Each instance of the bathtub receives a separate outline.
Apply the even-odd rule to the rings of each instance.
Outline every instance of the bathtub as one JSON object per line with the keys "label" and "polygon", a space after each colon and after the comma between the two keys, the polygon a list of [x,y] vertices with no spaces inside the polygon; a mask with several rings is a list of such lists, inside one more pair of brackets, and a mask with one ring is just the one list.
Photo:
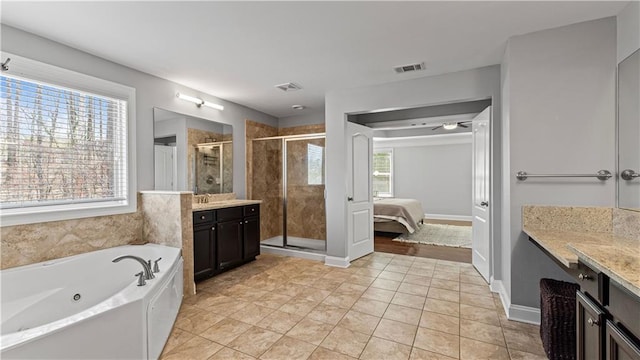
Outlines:
{"label": "bathtub", "polygon": [[[182,301],[183,277],[183,261],[179,249],[154,244],[117,247],[0,271],[1,294],[0,359],[22,358],[41,359],[153,359],[158,358],[167,340]],[[122,255],[134,255],[142,258],[155,260],[161,257],[159,272],[143,286],[138,286],[136,274],[144,269],[139,262],[128,259],[113,264],[112,259]]]}

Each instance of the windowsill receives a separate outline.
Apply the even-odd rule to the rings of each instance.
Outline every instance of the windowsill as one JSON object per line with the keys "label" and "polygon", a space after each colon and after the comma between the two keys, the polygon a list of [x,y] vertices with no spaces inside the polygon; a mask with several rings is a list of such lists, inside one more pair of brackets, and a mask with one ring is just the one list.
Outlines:
{"label": "windowsill", "polygon": [[137,206],[135,196],[132,201],[121,201],[110,204],[100,203],[79,204],[71,206],[70,205],[39,207],[40,208],[29,208],[2,210],[0,217],[0,227],[40,223],[58,221],[62,221],[104,216],[109,216],[132,213],[136,212]]}

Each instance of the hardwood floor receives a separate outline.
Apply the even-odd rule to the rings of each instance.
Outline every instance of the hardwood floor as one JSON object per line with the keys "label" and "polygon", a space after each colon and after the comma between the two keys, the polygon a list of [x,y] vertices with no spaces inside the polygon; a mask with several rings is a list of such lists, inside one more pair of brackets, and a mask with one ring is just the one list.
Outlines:
{"label": "hardwood floor", "polygon": [[[467,263],[471,263],[472,255],[472,250],[468,248],[459,248],[433,245],[398,242],[391,240],[398,234],[376,232],[374,240],[374,250],[377,252],[383,252],[429,258]],[[425,223],[457,225],[469,226],[472,222],[462,221],[438,220],[429,219],[425,219]]]}

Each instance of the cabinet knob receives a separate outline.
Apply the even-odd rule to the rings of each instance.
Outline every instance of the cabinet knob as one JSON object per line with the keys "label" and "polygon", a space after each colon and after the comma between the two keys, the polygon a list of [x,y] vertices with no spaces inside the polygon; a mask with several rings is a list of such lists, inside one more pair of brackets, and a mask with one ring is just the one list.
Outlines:
{"label": "cabinet knob", "polygon": [[587,323],[591,326],[599,326],[600,324],[598,320],[594,320],[591,318],[590,317],[587,321]]}
{"label": "cabinet knob", "polygon": [[252,212],[255,211],[255,208],[252,208],[251,210]]}
{"label": "cabinet knob", "polygon": [[204,220],[206,218],[205,215],[201,215],[200,219]]}
{"label": "cabinet knob", "polygon": [[592,280],[592,276],[585,274],[580,273],[578,276],[579,279],[583,281],[586,280]]}
{"label": "cabinet knob", "polygon": [[241,220],[239,224],[242,225],[243,223]]}
{"label": "cabinet knob", "polygon": [[214,229],[215,231],[215,227],[211,227],[212,232]]}
{"label": "cabinet knob", "polygon": [[248,224],[248,221],[246,221],[243,223]]}

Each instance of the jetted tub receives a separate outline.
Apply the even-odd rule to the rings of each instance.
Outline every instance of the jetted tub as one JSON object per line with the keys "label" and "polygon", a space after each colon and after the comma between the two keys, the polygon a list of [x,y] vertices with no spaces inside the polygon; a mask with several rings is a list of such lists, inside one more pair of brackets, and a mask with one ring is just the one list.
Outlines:
{"label": "jetted tub", "polygon": [[[183,262],[180,249],[153,244],[117,247],[0,271],[1,294],[0,357],[4,359],[23,358],[46,359],[157,359],[165,345],[181,304],[183,292]],[[112,259],[123,255],[133,255],[148,260],[163,259],[159,262],[160,272],[155,273],[155,279],[147,280],[145,286],[138,286],[138,278],[134,275],[143,270],[142,264],[128,258],[113,264]]]}

